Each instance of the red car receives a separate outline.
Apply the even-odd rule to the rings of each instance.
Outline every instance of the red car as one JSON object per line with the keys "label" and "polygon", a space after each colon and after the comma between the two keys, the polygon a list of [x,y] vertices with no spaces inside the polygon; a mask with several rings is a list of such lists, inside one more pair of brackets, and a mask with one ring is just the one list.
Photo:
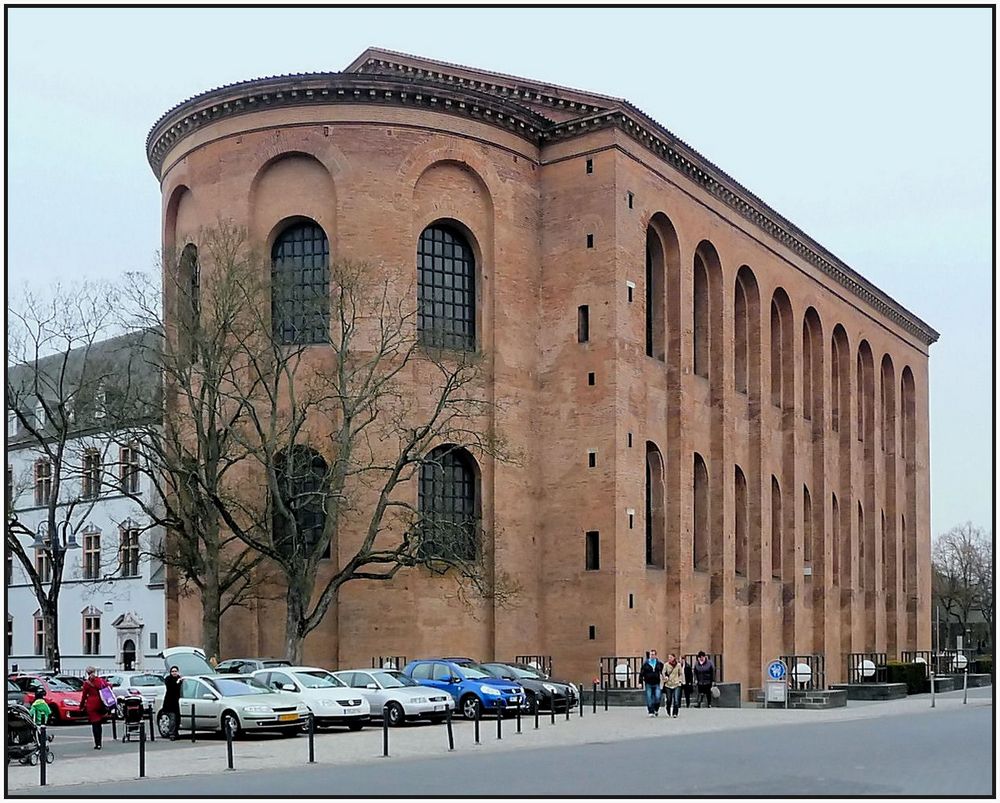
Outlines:
{"label": "red car", "polygon": [[18,687],[25,691],[26,706],[30,706],[34,699],[38,690],[44,688],[46,693],[45,699],[52,712],[50,723],[64,722],[86,721],[86,713],[81,707],[81,699],[82,693],[56,678],[43,675],[21,674],[10,678]]}

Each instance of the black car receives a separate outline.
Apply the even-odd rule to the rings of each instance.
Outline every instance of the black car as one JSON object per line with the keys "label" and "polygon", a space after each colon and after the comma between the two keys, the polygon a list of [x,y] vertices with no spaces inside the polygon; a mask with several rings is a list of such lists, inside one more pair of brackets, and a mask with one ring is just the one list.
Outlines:
{"label": "black car", "polygon": [[17,685],[8,679],[7,682],[7,705],[13,704],[25,705],[26,693]]}
{"label": "black car", "polygon": [[256,671],[291,666],[291,662],[285,659],[265,658],[237,658],[225,660],[216,666],[215,672],[219,674],[251,674]]}
{"label": "black car", "polygon": [[540,670],[526,664],[495,662],[481,664],[483,669],[498,678],[515,680],[525,688],[529,711],[534,711],[537,705],[538,710],[566,710],[567,706],[571,709],[578,703],[578,695],[576,687],[572,683],[550,679]]}

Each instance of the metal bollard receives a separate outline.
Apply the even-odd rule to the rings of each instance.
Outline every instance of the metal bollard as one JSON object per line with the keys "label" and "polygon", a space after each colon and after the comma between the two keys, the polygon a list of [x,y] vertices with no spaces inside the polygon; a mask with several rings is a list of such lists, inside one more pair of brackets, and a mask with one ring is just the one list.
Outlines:
{"label": "metal bollard", "polygon": [[[583,684],[581,684],[579,688],[579,698],[578,702],[579,706],[579,716],[582,718],[584,715],[584,705],[582,696]],[[567,694],[567,708],[569,708],[571,699]]]}
{"label": "metal bollard", "polygon": [[605,684],[604,689],[604,711],[607,712],[609,704],[608,688]]}
{"label": "metal bollard", "polygon": [[225,730],[227,745],[227,771],[234,770],[233,741],[233,730],[228,721]]}
{"label": "metal bollard", "polygon": [[446,724],[449,747],[449,751],[454,751],[454,739],[452,725],[452,712],[450,708],[447,713]]}
{"label": "metal bollard", "polygon": [[550,724],[555,725],[555,707],[554,703],[550,705]]}
{"label": "metal bollard", "polygon": [[383,727],[383,752],[382,757],[389,757],[389,713],[388,715],[389,708],[387,704],[383,709],[382,715]]}
{"label": "metal bollard", "polygon": [[497,739],[502,741],[502,727],[503,711],[499,706],[497,709]]}
{"label": "metal bollard", "polygon": [[41,748],[39,757],[40,773],[40,786],[47,786],[48,743],[48,738],[45,725],[40,725],[39,735],[41,742]]}
{"label": "metal bollard", "polygon": [[[566,721],[570,721],[570,715],[571,711],[570,710],[569,702],[567,699],[566,712]],[[555,708],[554,699],[553,700],[553,706],[552,704],[553,709]]]}
{"label": "metal bollard", "polygon": [[476,715],[474,721],[474,729],[475,743],[477,746],[481,744],[480,739],[480,727],[481,709],[481,705],[477,705],[476,711]]}
{"label": "metal bollard", "polygon": [[521,707],[519,704],[516,709],[516,733],[520,735],[522,731],[521,728]]}
{"label": "metal bollard", "polygon": [[145,728],[140,726],[139,735],[139,778],[141,779],[145,777]]}
{"label": "metal bollard", "polygon": [[149,737],[151,742],[155,742],[154,724],[153,707],[151,702],[148,707],[149,731]]}
{"label": "metal bollard", "polygon": [[963,704],[967,704],[968,678],[968,670],[967,667],[964,671],[963,688]]}
{"label": "metal bollard", "polygon": [[314,750],[315,720],[315,715],[311,711],[309,715],[308,732],[308,763],[315,763]]}
{"label": "metal bollard", "polygon": [[534,728],[537,729],[539,728],[539,705],[537,699],[533,707],[534,709]]}
{"label": "metal bollard", "polygon": [[[597,713],[597,684],[598,683],[594,682],[592,688],[592,713],[595,714]],[[581,705],[582,703],[582,695],[581,697]]]}
{"label": "metal bollard", "polygon": [[935,708],[935,674],[932,670],[930,675],[931,695],[931,708]]}
{"label": "metal bollard", "polygon": [[196,722],[195,717],[195,705],[196,704],[192,703],[191,708],[191,740],[193,744],[196,740],[196,730],[195,726]]}

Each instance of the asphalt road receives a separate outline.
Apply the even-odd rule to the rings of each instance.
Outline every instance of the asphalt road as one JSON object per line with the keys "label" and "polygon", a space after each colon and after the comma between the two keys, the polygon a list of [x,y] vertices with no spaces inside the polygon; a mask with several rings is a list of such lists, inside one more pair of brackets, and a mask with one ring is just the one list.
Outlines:
{"label": "asphalt road", "polygon": [[683,740],[656,738],[499,753],[458,753],[432,759],[391,759],[345,766],[303,766],[274,770],[241,770],[232,773],[59,788],[57,794],[89,797],[148,796],[261,795],[517,795],[693,795],[716,796],[749,795],[994,795],[993,760],[993,706],[980,706],[852,721],[767,726],[751,730],[691,734]]}

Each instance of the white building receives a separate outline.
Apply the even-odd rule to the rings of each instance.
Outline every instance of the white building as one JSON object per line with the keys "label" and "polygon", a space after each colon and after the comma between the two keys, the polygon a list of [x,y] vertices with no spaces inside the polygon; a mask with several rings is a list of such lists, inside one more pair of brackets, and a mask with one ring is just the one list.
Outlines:
{"label": "white building", "polygon": [[[151,660],[165,645],[165,572],[162,563],[151,556],[163,539],[160,528],[149,528],[138,499],[153,493],[148,478],[139,470],[140,448],[106,429],[103,383],[94,393],[73,392],[42,406],[23,389],[35,389],[30,376],[79,362],[92,363],[100,356],[112,370],[122,370],[113,357],[134,342],[135,336],[124,336],[92,345],[86,355],[56,354],[8,371],[6,451],[6,493],[18,522],[37,536],[17,535],[44,583],[51,583],[51,563],[47,536],[49,506],[47,502],[52,486],[52,465],[32,430],[53,432],[59,428],[44,419],[64,401],[68,425],[61,439],[66,448],[55,518],[64,532],[60,540],[67,548],[58,608],[61,669],[72,671],[92,665],[108,669],[159,665]],[[45,668],[44,626],[35,592],[19,559],[7,548],[6,559],[7,671]],[[24,426],[24,416],[31,412],[30,427]],[[13,402],[21,411],[20,417],[10,409]],[[23,391],[11,393],[19,383]]]}

